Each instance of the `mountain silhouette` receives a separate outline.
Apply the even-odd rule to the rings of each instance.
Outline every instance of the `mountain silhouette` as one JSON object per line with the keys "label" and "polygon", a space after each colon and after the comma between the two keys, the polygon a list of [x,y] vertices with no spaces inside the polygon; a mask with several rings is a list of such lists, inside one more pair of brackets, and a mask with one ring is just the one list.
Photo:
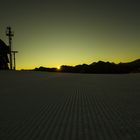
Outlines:
{"label": "mountain silhouette", "polygon": [[[129,73],[140,72],[140,59],[138,59],[136,60],[131,62],[125,63],[120,63],[118,64],[107,62],[102,61],[94,62],[88,65],[86,64],[78,65],[74,66],[62,65],[59,71],[59,72],[77,73],[88,73],[105,74],[118,74]],[[58,70],[55,68],[50,68],[41,67],[33,69],[36,71],[43,71],[54,72],[58,72]]]}

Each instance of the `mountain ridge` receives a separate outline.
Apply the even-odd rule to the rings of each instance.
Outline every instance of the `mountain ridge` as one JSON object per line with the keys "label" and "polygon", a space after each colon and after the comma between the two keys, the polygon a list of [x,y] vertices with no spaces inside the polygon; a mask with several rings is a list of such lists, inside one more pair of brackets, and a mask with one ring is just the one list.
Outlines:
{"label": "mountain ridge", "polygon": [[36,71],[40,71],[57,72],[61,72],[78,73],[94,73],[105,74],[103,73],[111,74],[132,73],[136,73],[134,72],[140,73],[140,59],[137,59],[131,62],[115,64],[114,62],[106,62],[102,61],[94,62],[88,65],[89,64],[82,64],[74,66],[62,65],[59,70],[56,68],[49,68],[41,66],[41,67],[33,69]]}

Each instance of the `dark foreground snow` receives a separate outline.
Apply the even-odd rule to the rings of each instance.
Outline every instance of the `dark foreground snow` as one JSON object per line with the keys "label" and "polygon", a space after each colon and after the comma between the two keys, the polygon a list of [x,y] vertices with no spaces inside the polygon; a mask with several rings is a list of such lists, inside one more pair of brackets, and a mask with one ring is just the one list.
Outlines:
{"label": "dark foreground snow", "polygon": [[81,74],[69,74],[37,72],[20,72],[0,71],[0,140],[140,140],[140,74],[109,75]]}

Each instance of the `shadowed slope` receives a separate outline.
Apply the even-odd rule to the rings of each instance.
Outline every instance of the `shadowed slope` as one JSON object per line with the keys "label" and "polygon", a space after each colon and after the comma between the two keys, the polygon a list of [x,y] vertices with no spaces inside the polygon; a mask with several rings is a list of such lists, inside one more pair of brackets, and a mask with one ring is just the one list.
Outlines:
{"label": "shadowed slope", "polygon": [[[96,75],[68,74],[54,73],[24,72],[15,72],[7,76],[7,74],[1,73],[4,77],[10,80],[3,83],[0,95],[0,140],[38,140],[47,140],[93,140],[91,139],[100,140],[139,140],[140,136],[140,115],[139,106],[140,88],[139,86],[140,74],[114,75]],[[5,87],[5,83],[9,84],[10,82],[15,80],[16,84],[13,83],[9,90]]]}

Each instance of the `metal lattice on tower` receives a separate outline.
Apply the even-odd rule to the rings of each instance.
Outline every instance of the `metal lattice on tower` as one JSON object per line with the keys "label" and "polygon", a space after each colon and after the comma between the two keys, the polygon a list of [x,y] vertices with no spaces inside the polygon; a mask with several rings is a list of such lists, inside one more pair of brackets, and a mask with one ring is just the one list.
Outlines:
{"label": "metal lattice on tower", "polygon": [[[17,54],[17,51],[13,51],[12,48],[12,38],[14,35],[13,31],[12,31],[10,26],[8,26],[6,30],[6,36],[8,36],[9,45],[10,53],[9,51],[10,65],[10,69],[13,70],[14,69],[15,71],[16,67],[15,54],[16,52]],[[12,54],[13,52],[14,60],[14,67],[13,65],[13,61]]]}

